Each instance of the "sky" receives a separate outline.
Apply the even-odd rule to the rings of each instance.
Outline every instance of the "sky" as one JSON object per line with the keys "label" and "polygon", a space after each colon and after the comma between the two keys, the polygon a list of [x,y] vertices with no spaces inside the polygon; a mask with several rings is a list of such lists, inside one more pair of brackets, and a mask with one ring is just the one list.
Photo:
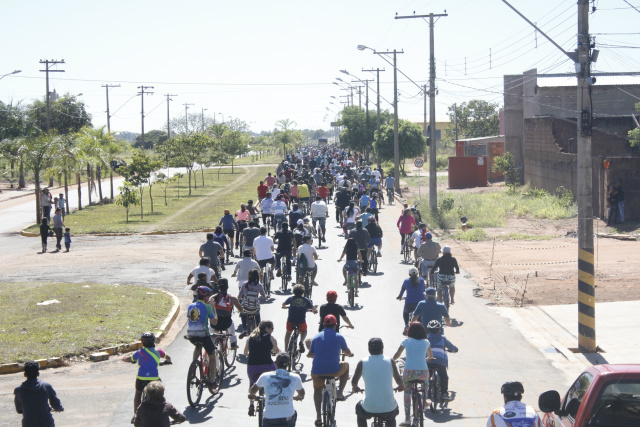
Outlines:
{"label": "sky", "polygon": [[[448,13],[435,22],[436,87],[436,119],[446,120],[448,106],[477,98],[503,105],[502,77],[537,67],[539,73],[571,73],[575,67],[569,59],[500,0],[341,0],[307,1],[303,0],[239,1],[89,0],[27,0],[2,2],[4,42],[0,46],[0,76],[18,69],[23,72],[0,79],[0,101],[30,103],[45,96],[45,74],[39,60],[65,60],[65,64],[52,68],[66,71],[50,74],[50,88],[60,94],[81,95],[95,127],[106,125],[106,96],[104,84],[122,85],[109,91],[112,131],[141,132],[141,102],[137,86],[153,86],[153,95],[145,95],[145,130],[166,129],[167,111],[166,93],[176,95],[170,103],[170,118],[184,118],[186,103],[190,113],[204,114],[217,120],[243,119],[254,132],[273,130],[278,119],[290,119],[298,129],[328,129],[342,108],[341,97],[350,92],[333,83],[338,76],[345,81],[375,79],[375,74],[361,69],[384,68],[380,75],[381,108],[392,110],[393,76],[392,57],[356,49],[363,44],[379,52],[398,50],[398,66],[399,118],[422,122],[424,102],[420,87],[429,81],[429,24],[423,19],[393,19],[398,16]],[[640,71],[640,0],[595,0],[596,13],[590,14],[590,31],[600,52],[594,71]],[[576,48],[577,0],[507,0],[569,52]],[[375,110],[375,81],[371,81],[369,108]],[[353,104],[366,106],[365,89],[360,97],[354,93]],[[339,72],[346,69],[352,76]]]}

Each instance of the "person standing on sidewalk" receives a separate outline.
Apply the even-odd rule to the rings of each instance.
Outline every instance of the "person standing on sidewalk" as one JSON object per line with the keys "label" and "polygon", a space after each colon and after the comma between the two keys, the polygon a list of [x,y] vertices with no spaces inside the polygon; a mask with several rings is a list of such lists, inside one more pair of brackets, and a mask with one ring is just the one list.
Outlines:
{"label": "person standing on sidewalk", "polygon": [[62,412],[64,409],[53,388],[50,384],[42,381],[38,379],[40,366],[36,361],[27,361],[24,367],[24,376],[28,379],[19,386],[14,389],[14,402],[17,413],[23,415],[22,422],[22,427],[55,427],[55,422],[50,412]]}
{"label": "person standing on sidewalk", "polygon": [[42,217],[47,219],[47,221],[51,221],[50,214],[50,213],[52,205],[52,197],[50,193],[48,188],[45,188],[42,190],[41,199]]}
{"label": "person standing on sidewalk", "polygon": [[42,219],[40,227],[40,232],[42,247],[42,253],[46,252],[47,250],[47,242],[49,235],[49,234],[52,230],[48,223],[48,221],[46,218],[42,218]]}

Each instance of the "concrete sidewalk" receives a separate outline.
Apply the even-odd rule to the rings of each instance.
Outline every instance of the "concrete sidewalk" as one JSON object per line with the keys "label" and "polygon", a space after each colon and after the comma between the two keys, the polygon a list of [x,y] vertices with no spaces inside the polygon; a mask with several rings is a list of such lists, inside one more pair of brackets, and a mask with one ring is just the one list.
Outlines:
{"label": "concrete sidewalk", "polygon": [[495,308],[498,314],[508,319],[512,327],[519,330],[527,340],[549,358],[555,366],[563,372],[568,386],[583,369],[594,364],[640,363],[640,340],[637,333],[640,328],[640,301],[596,303],[596,343],[603,352],[595,354],[584,354],[575,352],[578,345],[578,311],[577,304],[565,305],[534,306],[523,308]]}

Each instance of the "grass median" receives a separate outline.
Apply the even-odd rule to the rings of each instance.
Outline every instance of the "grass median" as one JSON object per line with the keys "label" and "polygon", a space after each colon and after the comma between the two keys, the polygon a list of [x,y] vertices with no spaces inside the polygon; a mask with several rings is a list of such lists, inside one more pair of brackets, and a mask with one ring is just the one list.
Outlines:
{"label": "grass median", "polygon": [[[74,284],[62,283],[1,283],[0,290],[0,363],[22,362],[33,359],[82,355],[105,347],[138,341],[143,332],[156,330],[166,318],[173,303],[172,298],[163,292],[142,287],[109,285],[89,283]],[[53,300],[59,301],[45,305],[37,304]]]}
{"label": "grass median", "polygon": [[[141,218],[140,206],[131,206],[129,213],[129,222],[127,222],[125,209],[117,204],[93,205],[68,215],[65,219],[65,226],[71,228],[71,234],[120,233],[133,233],[163,231],[191,231],[214,227],[218,222],[226,207],[234,211],[251,198],[257,203],[256,187],[261,179],[274,170],[273,164],[258,167],[236,166],[233,175],[230,168],[198,170],[192,177],[192,187],[190,196],[187,176],[182,177],[179,181],[172,181],[167,188],[165,205],[165,194],[160,184],[154,184],[151,189],[154,202],[154,209],[152,213],[148,187],[144,190],[143,199],[144,214]],[[38,232],[37,227],[31,226],[28,231]],[[202,184],[204,173],[204,187]]]}

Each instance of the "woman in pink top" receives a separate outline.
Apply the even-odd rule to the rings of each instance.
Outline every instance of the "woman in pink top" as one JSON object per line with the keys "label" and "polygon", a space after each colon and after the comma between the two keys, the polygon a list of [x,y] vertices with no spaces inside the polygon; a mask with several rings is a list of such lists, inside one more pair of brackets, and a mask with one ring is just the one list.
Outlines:
{"label": "woman in pink top", "polygon": [[[247,226],[247,224],[251,219],[250,211],[247,209],[245,204],[241,204],[241,209],[236,212],[235,216],[238,222],[238,226],[236,232],[236,249],[240,248],[239,247],[240,236],[242,232]],[[242,253],[242,248],[241,251]]]}
{"label": "woman in pink top", "polygon": [[403,214],[399,218],[397,222],[397,226],[401,235],[401,255],[403,252],[405,240],[407,240],[407,244],[409,244],[408,240],[416,224],[415,220],[410,209],[404,209]]}

